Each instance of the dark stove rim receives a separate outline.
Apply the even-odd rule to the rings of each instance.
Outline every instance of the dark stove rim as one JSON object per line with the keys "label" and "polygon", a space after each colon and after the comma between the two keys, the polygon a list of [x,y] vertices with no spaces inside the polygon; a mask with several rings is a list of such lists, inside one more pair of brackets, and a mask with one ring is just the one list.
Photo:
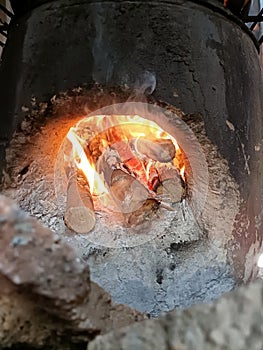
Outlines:
{"label": "dark stove rim", "polygon": [[[251,30],[247,27],[243,21],[221,5],[218,0],[186,0],[188,1],[208,8],[216,12],[225,17],[229,20],[237,24],[245,32],[247,33],[252,40],[258,52],[259,52],[259,45],[257,40]],[[154,0],[77,0],[71,5],[77,5],[91,3],[139,3],[143,4],[146,3],[150,3],[158,5],[163,4],[173,5],[178,4],[182,4],[182,0],[162,0],[158,1]],[[35,6],[31,6],[27,11],[19,15],[16,15],[15,18],[25,15],[29,12],[35,9],[44,5],[59,2],[63,0],[42,0],[41,3],[36,4]]]}
{"label": "dark stove rim", "polygon": [[[258,53],[260,52],[260,49],[258,41],[251,30],[248,27],[240,18],[235,15],[230,11],[219,5],[218,1],[212,0],[187,0],[194,3],[202,5],[217,12],[225,17],[229,20],[232,21],[238,25],[249,35],[257,49]],[[165,0],[161,0],[165,2],[167,1]],[[172,1],[174,0],[169,0]]]}

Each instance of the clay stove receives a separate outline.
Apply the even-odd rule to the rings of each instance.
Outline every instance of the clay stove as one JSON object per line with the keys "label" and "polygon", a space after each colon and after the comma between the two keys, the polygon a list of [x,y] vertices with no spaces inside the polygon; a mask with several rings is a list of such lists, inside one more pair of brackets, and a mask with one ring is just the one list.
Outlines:
{"label": "clay stove", "polygon": [[[0,69],[1,80],[8,76],[7,88],[0,97],[4,117],[2,133],[2,146],[6,153],[3,176],[2,193],[16,200],[23,209],[41,221],[75,248],[79,256],[90,264],[91,279],[111,294],[113,300],[154,316],[177,307],[211,299],[232,288],[239,282],[247,281],[257,275],[256,262],[262,245],[262,137],[262,82],[255,40],[244,24],[221,6],[218,2],[210,1],[199,3],[188,1],[182,6],[180,1],[153,3],[71,1],[61,0],[42,3],[29,13],[17,17],[11,26]],[[90,216],[88,223],[83,218],[84,230],[73,209],[82,207]],[[75,29],[68,37],[68,29],[74,24]],[[168,168],[173,174],[162,179]],[[165,187],[165,180],[169,180],[168,194]],[[75,191],[81,194],[75,203]]]}

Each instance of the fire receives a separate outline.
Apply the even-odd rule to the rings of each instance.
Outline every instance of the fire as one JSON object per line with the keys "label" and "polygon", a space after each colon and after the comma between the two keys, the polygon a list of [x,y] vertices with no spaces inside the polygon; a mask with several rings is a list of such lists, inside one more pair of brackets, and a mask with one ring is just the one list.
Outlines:
{"label": "fire", "polygon": [[185,177],[185,166],[184,164],[180,170],[180,175],[184,181],[186,180]]}
{"label": "fire", "polygon": [[91,194],[95,194],[108,193],[108,192],[101,179],[98,173],[96,172],[94,164],[91,164],[87,157],[83,148],[84,142],[78,136],[75,132],[73,127],[71,128],[67,135],[67,139],[72,143],[72,154],[74,162],[78,169],[82,171],[86,178],[88,182]]}
{"label": "fire", "polygon": [[[175,138],[166,132],[154,122],[136,115],[116,115],[110,116],[100,115],[82,119],[76,126],[71,128],[68,133],[67,138],[71,143],[72,147],[70,158],[73,163],[84,175],[89,185],[90,193],[94,196],[106,195],[110,196],[113,186],[111,182],[111,173],[117,170],[126,176],[126,182],[129,181],[129,176],[135,180],[139,181],[152,198],[155,196],[155,188],[161,181],[159,178],[160,169],[164,169],[178,175],[185,183],[185,165],[183,159],[183,154]],[[119,178],[115,176],[114,181]]]}
{"label": "fire", "polygon": [[149,181],[150,177],[150,172],[151,168],[153,165],[153,161],[150,160],[147,165],[146,168],[146,173],[147,181]]}

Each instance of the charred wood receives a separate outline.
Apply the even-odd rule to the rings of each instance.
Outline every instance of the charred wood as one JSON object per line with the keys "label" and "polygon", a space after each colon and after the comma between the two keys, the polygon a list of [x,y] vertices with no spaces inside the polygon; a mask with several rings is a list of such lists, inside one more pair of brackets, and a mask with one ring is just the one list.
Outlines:
{"label": "charred wood", "polygon": [[64,217],[64,220],[67,227],[75,232],[80,233],[87,233],[93,229],[95,225],[96,220],[94,211],[94,207],[92,197],[87,187],[82,187],[78,182],[77,178],[77,174],[73,174],[69,179],[67,193],[67,205]]}
{"label": "charred wood", "polygon": [[186,190],[185,185],[177,169],[173,167],[165,166],[161,166],[163,167],[158,168],[158,171],[160,182],[157,188],[157,193],[160,197],[165,199],[165,201],[173,203],[180,202],[184,197],[186,193]]}
{"label": "charred wood", "polygon": [[104,179],[108,186],[110,194],[116,205],[116,209],[123,213],[125,221],[128,225],[134,225],[145,220],[145,217],[150,216],[150,213],[155,211],[159,204],[157,200],[154,199],[146,187],[134,176],[129,173],[122,168],[118,152],[112,150],[104,153],[99,162],[99,171],[103,173]]}
{"label": "charred wood", "polygon": [[171,162],[175,156],[176,152],[175,147],[171,140],[159,139],[152,140],[143,138],[139,138],[136,144],[137,149],[139,153],[153,160],[158,161],[164,163]]}

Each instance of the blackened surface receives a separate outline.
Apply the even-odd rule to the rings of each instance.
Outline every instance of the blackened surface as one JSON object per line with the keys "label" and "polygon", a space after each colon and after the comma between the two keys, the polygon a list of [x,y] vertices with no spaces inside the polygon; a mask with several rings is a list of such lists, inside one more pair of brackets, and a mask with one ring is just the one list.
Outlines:
{"label": "blackened surface", "polygon": [[[4,51],[2,55],[2,63],[0,60],[0,98],[1,108],[0,106],[1,114],[0,141],[0,169],[2,169],[4,152],[6,146],[11,136],[17,125],[17,117],[16,107],[20,100],[23,82],[21,79],[21,72],[24,68],[23,61],[23,47],[26,34],[26,21],[24,21],[23,26],[19,27],[15,24],[12,27],[12,29],[9,34],[9,38],[10,44],[8,50]],[[12,45],[13,42],[16,45]],[[1,181],[1,174],[0,179]]]}
{"label": "blackened surface", "polygon": [[[12,25],[0,72],[1,81],[5,81],[6,85],[0,99],[3,110],[3,117],[5,121],[4,136],[10,136],[10,123],[13,128],[23,117],[21,107],[29,104],[32,94],[40,100],[45,100],[53,94],[86,83],[126,84],[132,85],[139,74],[146,70],[155,71],[157,79],[156,97],[164,100],[179,107],[187,113],[200,113],[204,115],[209,133],[221,147],[223,152],[230,156],[232,164],[237,157],[237,167],[244,169],[244,159],[243,152],[239,152],[238,157],[232,155],[240,144],[237,136],[231,133],[225,122],[227,118],[238,126],[241,140],[246,147],[246,125],[255,124],[262,107],[259,97],[261,80],[257,53],[249,37],[235,24],[205,7],[189,2],[183,6],[178,4],[125,3],[82,3],[71,1],[53,1],[36,9],[28,17],[24,17]],[[235,162],[233,172],[236,177],[242,172],[237,171]],[[10,122],[13,115],[18,115],[13,126]],[[251,150],[244,149],[248,154]],[[224,141],[229,137],[229,143]]]}
{"label": "blackened surface", "polygon": [[[12,132],[23,117],[21,109],[23,105],[29,106],[32,94],[41,102],[54,94],[72,87],[96,82],[104,84],[132,86],[138,76],[146,70],[155,72],[157,79],[156,97],[180,108],[186,113],[201,114],[204,118],[208,135],[228,161],[232,173],[239,185],[245,208],[243,213],[249,220],[250,241],[254,242],[260,239],[262,232],[262,211],[263,186],[262,141],[263,137],[262,122],[262,80],[257,52],[252,40],[239,25],[217,12],[193,2],[174,1],[169,3],[107,2],[90,2],[62,0],[48,3],[37,8],[29,14],[12,23],[0,70],[0,79],[3,83],[0,101],[2,108],[3,127],[0,132],[0,138],[10,137]],[[236,259],[249,250],[247,242],[236,246]]]}
{"label": "blackened surface", "polygon": [[19,15],[29,11],[34,8],[48,2],[48,0],[10,0],[11,5],[14,12],[14,13]]}

